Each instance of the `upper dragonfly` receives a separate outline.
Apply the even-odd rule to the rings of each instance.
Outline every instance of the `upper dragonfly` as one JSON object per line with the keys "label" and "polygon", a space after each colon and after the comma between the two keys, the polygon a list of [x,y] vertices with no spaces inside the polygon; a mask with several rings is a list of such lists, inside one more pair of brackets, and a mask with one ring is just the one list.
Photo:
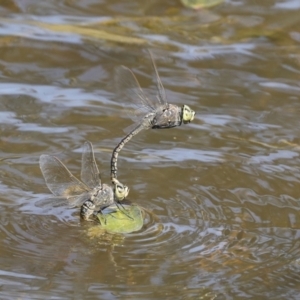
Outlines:
{"label": "upper dragonfly", "polygon": [[111,205],[114,204],[115,200],[123,200],[128,195],[129,191],[128,187],[119,183],[114,186],[114,191],[108,184],[101,184],[100,174],[95,159],[92,144],[88,141],[86,141],[83,146],[81,176],[81,181],[75,177],[57,157],[49,155],[41,155],[39,161],[41,170],[46,182],[48,188],[56,197],[62,197],[67,199],[71,207],[81,206],[80,214],[81,218],[87,221],[93,213]]}
{"label": "upper dragonfly", "polygon": [[150,51],[149,52],[155,74],[157,93],[155,101],[151,100],[146,96],[141,88],[139,83],[132,71],[128,68],[124,66],[119,67],[116,72],[116,76],[115,80],[117,85],[118,90],[121,94],[120,96],[134,102],[136,106],[135,115],[142,114],[143,117],[141,118],[134,129],[129,134],[125,136],[115,148],[112,154],[111,163],[111,177],[112,183],[116,184],[120,183],[117,179],[117,164],[118,154],[130,139],[144,129],[164,129],[179,126],[183,123],[186,124],[191,122],[194,118],[195,113],[187,104],[180,107],[176,105],[167,103],[165,91],[157,70],[153,57]]}

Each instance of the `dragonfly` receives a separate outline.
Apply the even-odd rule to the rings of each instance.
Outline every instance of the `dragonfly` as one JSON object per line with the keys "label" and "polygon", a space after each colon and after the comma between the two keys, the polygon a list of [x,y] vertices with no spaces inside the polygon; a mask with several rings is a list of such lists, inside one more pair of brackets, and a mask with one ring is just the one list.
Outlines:
{"label": "dragonfly", "polygon": [[67,199],[70,206],[73,207],[80,207],[80,215],[82,219],[89,220],[94,213],[102,210],[127,197],[129,192],[129,188],[119,182],[115,184],[114,189],[108,185],[101,182],[100,174],[96,163],[92,144],[88,141],[86,141],[83,146],[81,173],[81,180],[77,179],[57,157],[50,155],[41,155],[39,161],[40,167],[48,188],[57,197]]}
{"label": "dragonfly", "polygon": [[195,112],[189,106],[185,105],[181,107],[167,102],[165,90],[159,76],[155,62],[150,51],[149,53],[154,71],[157,91],[156,100],[151,100],[146,96],[133,72],[128,68],[124,66],[119,67],[116,71],[115,80],[118,92],[119,92],[121,97],[134,102],[136,109],[133,111],[135,116],[141,116],[135,125],[134,129],[127,134],[118,144],[113,151],[111,161],[111,179],[113,184],[119,184],[117,177],[117,165],[118,155],[127,142],[140,132],[147,129],[165,129],[174,127],[189,123],[194,120]]}

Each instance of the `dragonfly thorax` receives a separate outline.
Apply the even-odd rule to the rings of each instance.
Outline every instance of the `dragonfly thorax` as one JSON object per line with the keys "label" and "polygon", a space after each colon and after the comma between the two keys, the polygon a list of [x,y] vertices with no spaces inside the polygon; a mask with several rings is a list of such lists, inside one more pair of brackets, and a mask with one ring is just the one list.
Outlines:
{"label": "dragonfly thorax", "polygon": [[91,199],[94,202],[95,206],[100,207],[100,209],[101,209],[114,203],[114,195],[113,191],[111,187],[103,183],[101,187],[100,185],[94,188],[92,192]]}
{"label": "dragonfly thorax", "polygon": [[156,112],[155,116],[152,122],[152,129],[160,129],[176,127],[181,125],[182,121],[181,114],[182,116],[181,108],[176,105],[170,104],[168,104],[167,107]]}

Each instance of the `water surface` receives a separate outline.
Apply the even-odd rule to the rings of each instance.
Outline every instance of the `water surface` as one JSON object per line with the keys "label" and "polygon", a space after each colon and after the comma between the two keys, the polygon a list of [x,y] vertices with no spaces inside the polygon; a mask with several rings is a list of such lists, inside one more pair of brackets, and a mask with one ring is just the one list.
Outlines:
{"label": "water surface", "polygon": [[[1,244],[0,257],[1,299],[116,299],[298,299],[300,284],[300,219],[299,215],[300,151],[299,103],[300,46],[299,17],[300,7],[297,1],[228,1],[207,11],[203,10],[192,11],[181,6],[180,1],[152,1],[144,5],[139,1],[43,1],[16,1],[2,4],[0,11],[1,62],[0,67],[0,155],[1,195],[0,232]],[[113,82],[115,68],[123,64],[133,69],[144,89],[156,94],[147,48],[153,51],[169,102],[179,105],[187,104],[197,112],[193,123],[170,130],[151,130],[140,133],[124,148],[119,157],[119,179],[130,187],[130,200],[147,209],[147,218],[141,231],[124,236],[105,234],[93,238],[88,233],[92,225],[79,221],[79,209],[69,209],[65,206],[44,206],[39,204],[50,195],[38,166],[40,154],[56,154],[77,177],[80,173],[81,147],[86,139],[93,143],[103,182],[109,183],[110,153],[124,135],[123,129],[132,124],[132,119],[123,112],[130,105],[118,97]]]}

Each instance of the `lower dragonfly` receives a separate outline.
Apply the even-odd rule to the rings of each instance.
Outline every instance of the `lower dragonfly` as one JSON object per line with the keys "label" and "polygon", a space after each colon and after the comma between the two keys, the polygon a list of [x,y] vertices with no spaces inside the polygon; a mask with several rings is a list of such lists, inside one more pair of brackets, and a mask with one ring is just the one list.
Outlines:
{"label": "lower dragonfly", "polygon": [[83,146],[81,176],[81,181],[75,177],[61,161],[57,157],[50,155],[41,155],[39,160],[40,168],[45,179],[47,187],[56,197],[65,198],[67,199],[71,207],[81,207],[80,214],[81,218],[85,220],[90,220],[90,217],[96,212],[112,205],[117,201],[125,199],[129,192],[129,188],[119,182],[114,185],[114,191],[109,185],[101,183],[100,174],[95,159],[92,144],[88,141],[86,141]]}

